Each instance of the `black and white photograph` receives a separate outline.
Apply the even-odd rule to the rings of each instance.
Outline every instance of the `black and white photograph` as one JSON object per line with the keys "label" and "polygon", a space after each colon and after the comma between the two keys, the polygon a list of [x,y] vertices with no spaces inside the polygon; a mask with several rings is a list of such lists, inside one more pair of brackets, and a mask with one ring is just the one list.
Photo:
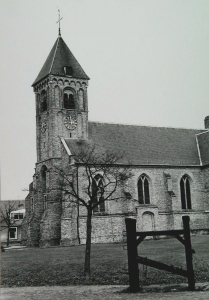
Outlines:
{"label": "black and white photograph", "polygon": [[48,300],[163,299],[209,299],[209,57],[209,0],[41,0],[0,0],[0,172],[1,264],[1,300]]}

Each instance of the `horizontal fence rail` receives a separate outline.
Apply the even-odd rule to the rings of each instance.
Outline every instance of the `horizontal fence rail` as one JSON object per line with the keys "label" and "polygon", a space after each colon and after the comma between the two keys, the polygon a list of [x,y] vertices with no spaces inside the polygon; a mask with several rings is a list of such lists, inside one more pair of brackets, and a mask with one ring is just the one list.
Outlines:
{"label": "horizontal fence rail", "polygon": [[167,235],[167,236],[170,235],[172,236],[178,234],[184,234],[184,230],[169,230],[167,231],[150,231],[136,232],[136,236],[141,236],[143,235],[148,236],[152,236]]}
{"label": "horizontal fence rail", "polygon": [[137,255],[136,259],[138,263],[155,268],[160,270],[164,270],[170,272],[174,274],[183,276],[184,277],[188,277],[188,275],[187,271],[182,269],[182,268],[175,267],[172,265],[169,266],[169,265],[156,261],[149,259],[145,257],[146,258],[138,256]]}

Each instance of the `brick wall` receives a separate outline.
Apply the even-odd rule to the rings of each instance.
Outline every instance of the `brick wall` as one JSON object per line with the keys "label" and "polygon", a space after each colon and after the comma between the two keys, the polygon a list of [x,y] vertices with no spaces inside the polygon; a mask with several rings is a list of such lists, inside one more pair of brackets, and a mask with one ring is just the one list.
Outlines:
{"label": "brick wall", "polygon": [[[104,243],[121,242],[124,240],[125,222],[125,217],[122,215],[113,215],[109,216],[94,216],[92,219],[92,243]],[[80,240],[81,244],[85,244],[86,232],[86,217],[80,217],[79,220],[79,226]]]}
{"label": "brick wall", "polygon": [[[86,138],[87,136],[88,109],[87,96],[88,80],[80,80],[73,78],[68,79],[58,76],[52,76],[50,75],[48,80],[44,80],[35,86],[34,90],[36,95],[36,122],[37,158],[38,162],[55,157],[60,157],[61,153],[61,146],[60,137],[69,138]],[[70,89],[74,96],[75,106],[75,110],[64,109],[63,97],[64,91]],[[68,129],[65,125],[66,119],[69,115],[77,121],[77,127],[74,129]],[[43,91],[47,91],[47,111],[41,112],[41,94]],[[82,89],[83,101],[83,108],[79,104],[79,93]]]}
{"label": "brick wall", "polygon": [[[34,187],[26,199],[26,217],[24,221],[24,239],[28,244],[45,246],[61,244],[66,245],[84,243],[86,234],[86,208],[79,205],[79,207],[66,199],[64,194],[60,190],[60,176],[54,171],[55,167],[65,170],[70,177],[77,170],[70,165],[69,158],[61,142],[60,137],[67,138],[88,138],[88,106],[87,91],[88,81],[51,75],[34,87],[36,98],[37,130],[37,164],[33,183]],[[205,231],[209,226],[208,214],[209,208],[209,168],[187,167],[146,167],[132,167],[133,176],[123,189],[131,195],[131,199],[119,200],[109,199],[105,204],[105,213],[98,214],[94,213],[92,221],[92,242],[116,242],[123,241],[125,226],[125,216],[137,217],[137,229],[142,230],[152,229],[159,230],[164,229],[181,228],[181,215],[189,215],[191,220],[191,228]],[[181,210],[180,180],[185,173],[189,176],[192,206],[192,210]],[[149,183],[150,205],[140,205],[138,201],[138,181],[141,174],[146,174]],[[74,94],[75,110],[64,110],[63,99],[65,89]],[[85,181],[82,174],[83,170],[80,166],[78,176],[79,194],[84,200],[88,201],[84,188]],[[41,94],[44,89],[47,93],[47,111],[41,112]],[[67,128],[66,121],[69,116],[77,120],[76,128]],[[42,171],[43,166],[47,168],[46,177],[46,188],[44,185]],[[121,189],[117,189],[116,196],[124,195]],[[34,210],[31,209],[31,197],[34,202]],[[78,180],[75,175],[74,180]]]}
{"label": "brick wall", "polygon": [[[105,204],[107,216],[103,214],[99,215],[94,214],[92,220],[92,242],[114,242],[123,240],[123,232],[125,228],[125,213],[137,217],[137,230],[161,230],[178,229],[182,228],[182,215],[190,215],[190,223],[192,231],[207,232],[209,228],[209,213],[205,210],[209,200],[208,193],[205,189],[205,185],[208,180],[209,173],[208,169],[194,168],[174,168],[152,167],[142,168],[138,167],[131,170],[134,175],[129,181],[126,188],[132,194],[132,199],[125,201],[107,201]],[[192,208],[191,210],[183,210],[181,206],[180,183],[181,177],[186,174],[190,177],[190,181]],[[150,200],[150,205],[139,205],[138,200],[138,194],[137,183],[141,174],[146,174],[149,180]],[[79,229],[80,239],[81,243],[85,243],[86,229],[86,208],[80,208]],[[80,183],[82,177],[80,175]],[[167,181],[169,177],[169,183]]]}

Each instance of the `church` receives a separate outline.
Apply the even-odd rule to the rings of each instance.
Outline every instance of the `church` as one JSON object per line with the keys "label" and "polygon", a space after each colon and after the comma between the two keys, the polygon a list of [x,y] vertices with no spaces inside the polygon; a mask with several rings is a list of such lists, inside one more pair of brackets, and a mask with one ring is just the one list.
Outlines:
{"label": "church", "polygon": [[[139,231],[182,229],[182,216],[186,215],[190,216],[190,224],[193,234],[209,234],[209,116],[205,117],[203,130],[129,125],[88,121],[88,86],[89,78],[80,65],[68,47],[59,33],[58,37],[41,70],[32,85],[35,94],[36,112],[36,136],[37,160],[33,181],[29,186],[29,193],[25,201],[26,215],[22,224],[22,241],[29,246],[38,246],[43,247],[59,245],[64,246],[84,244],[86,240],[86,211],[76,205],[65,205],[63,193],[60,187],[60,182],[54,168],[64,169],[68,168],[69,172],[74,167],[71,159],[75,150],[79,148],[81,144],[88,146],[88,142],[93,142],[105,149],[117,152],[122,148],[125,154],[121,163],[127,168],[131,167],[133,175],[128,181],[129,196],[125,202],[107,201],[103,207],[93,213],[92,220],[92,243],[103,243],[124,242],[125,220],[127,215],[137,220],[137,227]],[[76,163],[77,175],[72,180],[76,180],[78,191],[82,192],[82,182],[79,177],[79,173],[82,166]]]}

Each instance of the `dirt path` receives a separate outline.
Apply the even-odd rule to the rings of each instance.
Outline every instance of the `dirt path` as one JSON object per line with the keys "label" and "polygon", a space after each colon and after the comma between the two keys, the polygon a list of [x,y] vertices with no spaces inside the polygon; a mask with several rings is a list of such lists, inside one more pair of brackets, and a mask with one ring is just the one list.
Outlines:
{"label": "dirt path", "polygon": [[[179,291],[183,289],[182,288],[178,291],[174,287],[172,292],[162,292],[162,291],[154,293],[154,292],[130,294],[131,293],[125,293],[122,291],[128,287],[126,286],[75,286],[33,287],[9,288],[1,288],[1,300],[38,300],[79,300],[83,299],[88,300],[99,300],[116,299],[125,300],[130,299],[151,300],[165,300],[163,299],[172,300],[176,299],[187,300],[209,300],[209,284],[207,283],[205,284],[201,284],[196,287],[201,291],[190,292],[186,291]],[[182,287],[185,289],[185,286]]]}

